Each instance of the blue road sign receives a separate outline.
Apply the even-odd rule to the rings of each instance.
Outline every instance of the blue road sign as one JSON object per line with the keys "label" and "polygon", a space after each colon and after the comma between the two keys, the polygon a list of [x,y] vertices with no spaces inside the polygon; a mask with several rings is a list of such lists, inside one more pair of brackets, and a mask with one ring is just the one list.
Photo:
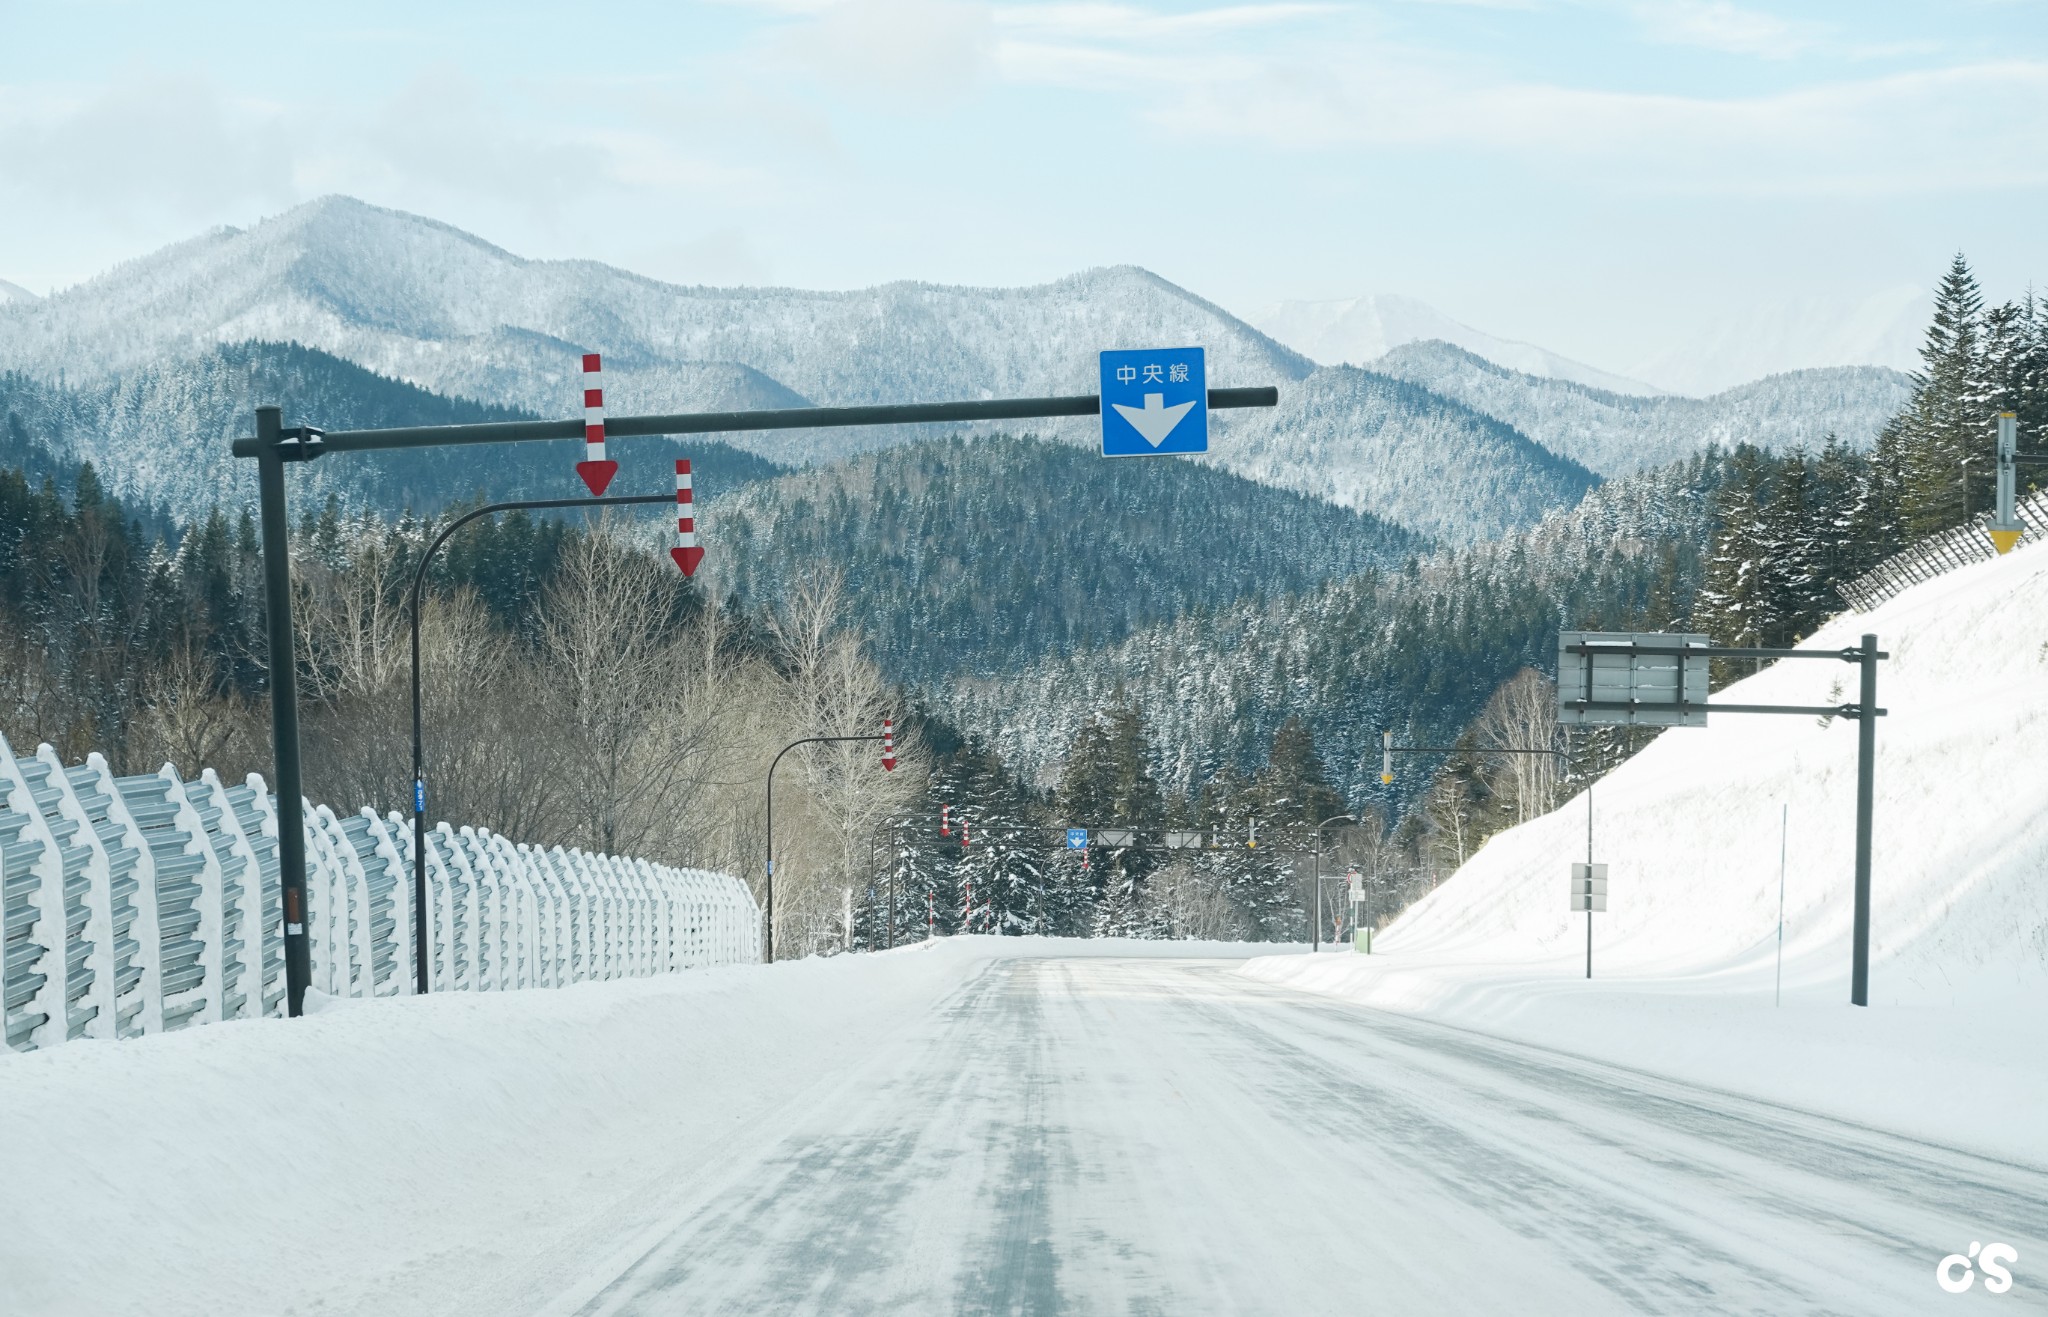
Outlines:
{"label": "blue road sign", "polygon": [[1088,843],[1088,833],[1086,829],[1078,828],[1068,828],[1066,832],[1066,845],[1068,850],[1086,850]]}
{"label": "blue road sign", "polygon": [[1100,355],[1103,456],[1200,453],[1208,450],[1206,374],[1204,348],[1192,348],[1103,351]]}

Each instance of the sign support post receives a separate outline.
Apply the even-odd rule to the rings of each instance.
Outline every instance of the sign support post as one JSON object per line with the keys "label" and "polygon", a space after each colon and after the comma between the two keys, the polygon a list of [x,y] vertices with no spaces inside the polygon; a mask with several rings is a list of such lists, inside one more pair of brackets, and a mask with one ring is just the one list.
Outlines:
{"label": "sign support post", "polygon": [[301,1016],[310,983],[310,946],[306,931],[304,805],[296,683],[296,649],[291,608],[290,571],[284,461],[307,459],[306,438],[287,439],[283,434],[280,407],[259,407],[256,412],[258,470],[274,768],[288,1015]]}
{"label": "sign support post", "polygon": [[[325,454],[590,438],[586,419],[559,421],[513,421],[324,432],[308,425],[286,430],[279,406],[256,408],[256,434],[232,441],[233,456],[257,459],[264,574],[266,631],[270,669],[275,788],[278,794],[280,880],[286,929],[285,954],[288,1014],[300,1016],[310,979],[310,946],[304,934],[305,884],[302,777],[295,674],[296,647],[290,596],[289,534],[284,463],[308,461]],[[604,418],[605,438],[935,423],[975,422],[1102,414],[1100,394],[928,403],[770,409]],[[1207,388],[1204,403],[1211,410],[1278,405],[1277,387]]]}
{"label": "sign support post", "polygon": [[[1568,725],[1633,725],[1705,727],[1710,712],[1783,714],[1855,719],[1859,725],[1851,996],[1852,1005],[1868,1006],[1868,990],[1875,743],[1875,719],[1888,711],[1876,705],[1877,662],[1889,656],[1877,649],[1877,636],[1865,633],[1859,646],[1833,650],[1712,646],[1703,636],[1561,632],[1559,639],[1559,722]],[[1858,703],[1827,706],[1759,705],[1708,702],[1705,660],[1720,658],[1817,659],[1855,663],[1860,671]]]}

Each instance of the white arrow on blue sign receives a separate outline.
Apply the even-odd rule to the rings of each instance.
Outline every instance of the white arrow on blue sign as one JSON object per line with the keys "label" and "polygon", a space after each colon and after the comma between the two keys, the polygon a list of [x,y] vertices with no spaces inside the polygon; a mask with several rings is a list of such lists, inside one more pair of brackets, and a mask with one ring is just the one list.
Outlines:
{"label": "white arrow on blue sign", "polygon": [[1200,453],[1208,450],[1206,370],[1203,348],[1189,348],[1103,351],[1100,355],[1103,456]]}
{"label": "white arrow on blue sign", "polygon": [[1066,845],[1068,850],[1086,850],[1088,845],[1088,833],[1086,829],[1078,828],[1068,828],[1066,832]]}

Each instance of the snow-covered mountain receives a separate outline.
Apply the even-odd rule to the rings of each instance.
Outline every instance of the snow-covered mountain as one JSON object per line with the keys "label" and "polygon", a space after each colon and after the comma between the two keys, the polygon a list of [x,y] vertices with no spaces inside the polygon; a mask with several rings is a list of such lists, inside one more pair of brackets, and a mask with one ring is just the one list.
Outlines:
{"label": "snow-covered mountain", "polygon": [[1706,398],[1628,396],[1510,370],[1446,342],[1419,342],[1396,348],[1375,363],[1373,369],[1420,385],[1517,429],[1546,448],[1609,477],[1664,465],[1714,443],[1726,446],[1747,442],[1773,451],[1801,447],[1816,451],[1831,432],[1853,447],[1869,448],[1885,423],[1909,402],[1913,383],[1904,373],[1879,366],[1851,366],[1804,370],[1770,376]]}
{"label": "snow-covered mountain", "polygon": [[1252,322],[1268,335],[1319,362],[1330,364],[1373,365],[1388,352],[1415,341],[1437,340],[1454,344],[1488,361],[1529,376],[1570,381],[1617,393],[1648,395],[1662,392],[1657,387],[1582,363],[1526,342],[1503,339],[1458,322],[1421,301],[1397,295],[1379,295],[1337,300],[1283,302],[1267,309]]}
{"label": "snow-covered mountain", "polygon": [[0,306],[12,303],[26,303],[40,300],[34,293],[27,289],[4,279],[0,279]]}
{"label": "snow-covered mountain", "polygon": [[1847,365],[1875,365],[1903,371],[1918,368],[1918,351],[1932,310],[1931,292],[1917,285],[1898,285],[1846,303],[1819,297],[1787,299],[1746,308],[1742,313],[1707,325],[1682,348],[1661,351],[1630,364],[1630,373],[1674,391],[1697,396],[1718,392],[1771,373]]}
{"label": "snow-covered mountain", "polygon": [[[243,229],[219,229],[138,259],[50,297],[0,300],[0,369],[97,389],[146,375],[149,396],[167,396],[223,346],[296,343],[437,395],[561,417],[578,410],[583,351],[605,353],[604,389],[613,414],[1091,393],[1101,348],[1179,342],[1206,346],[1213,385],[1280,384],[1278,410],[1217,414],[1211,461],[1241,475],[1371,513],[1453,543],[1527,525],[1580,497],[1595,477],[1662,461],[1709,442],[1810,443],[1830,429],[1857,440],[1872,432],[1901,393],[1894,378],[1848,376],[1772,383],[1702,404],[1637,396],[1645,386],[1463,328],[1419,304],[1391,298],[1295,306],[1298,329],[1380,336],[1361,342],[1386,364],[1371,371],[1316,363],[1203,299],[1137,267],[1096,268],[1038,287],[995,289],[901,283],[848,292],[673,286],[590,261],[529,261],[442,223],[333,196]],[[737,442],[783,464],[808,465],[931,435],[929,427],[748,434]],[[1008,426],[1078,443],[1092,442],[1093,422],[1076,419]],[[180,470],[183,433],[155,432],[152,461]],[[1407,342],[1382,355],[1386,343],[1423,334],[1456,335],[1474,355]],[[293,415],[288,420],[337,425],[334,415]],[[212,389],[213,413],[232,400]]]}
{"label": "snow-covered mountain", "polygon": [[[145,374],[158,383],[224,344],[297,342],[435,393],[562,415],[580,401],[580,352],[603,351],[608,405],[621,413],[1094,392],[1097,351],[1107,345],[1195,341],[1207,347],[1213,384],[1283,384],[1278,412],[1219,416],[1213,462],[1269,483],[1359,508],[1437,536],[1464,539],[1527,523],[1581,495],[1591,478],[1493,421],[1411,387],[1349,369],[1324,371],[1202,299],[1135,267],[1092,270],[1037,288],[981,289],[902,284],[852,292],[675,287],[590,262],[527,261],[441,223],[332,197],[244,230],[219,230],[124,265],[46,300],[0,307],[0,366],[77,382]],[[746,446],[776,460],[813,463],[931,433],[908,430],[745,435]],[[1092,436],[1092,422],[1030,426],[1078,443]],[[1457,472],[1478,481],[1485,497],[1459,500],[1444,477]]]}
{"label": "snow-covered mountain", "polygon": [[[1301,378],[1314,366],[1209,303],[1133,266],[1094,270],[1031,289],[976,289],[905,283],[849,292],[673,286],[592,262],[526,260],[442,223],[331,196],[243,230],[222,228],[135,261],[39,302],[0,307],[0,364],[47,376],[108,374],[221,343],[294,340],[432,391],[560,415],[580,408],[579,353],[604,352],[607,402],[617,412],[658,412],[745,404],[732,396],[736,385],[779,394],[751,405],[790,405],[789,392],[818,405],[1093,392],[1097,351],[1109,346],[1188,342],[1208,348],[1210,381],[1219,385],[1273,384]],[[733,380],[734,365],[763,377]]]}

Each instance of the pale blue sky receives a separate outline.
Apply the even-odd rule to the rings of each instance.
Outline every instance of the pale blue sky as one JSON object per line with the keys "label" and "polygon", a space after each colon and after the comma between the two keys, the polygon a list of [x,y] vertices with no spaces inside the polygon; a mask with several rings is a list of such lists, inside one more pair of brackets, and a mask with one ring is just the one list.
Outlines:
{"label": "pale blue sky", "polygon": [[39,4],[0,0],[0,275],[42,293],[215,223],[242,224],[328,191],[443,218],[527,256],[596,258],[676,281],[847,287],[900,278],[983,284],[1032,283],[1095,264],[1137,262],[1245,314],[1272,300],[1405,292],[1468,322],[1619,370],[1761,303],[1796,297],[1825,308],[1930,280],[1960,247],[2001,295],[2048,270],[2048,5],[2031,0],[1935,4],[1586,0],[1265,4],[983,3],[978,0],[773,0],[724,4]]}

